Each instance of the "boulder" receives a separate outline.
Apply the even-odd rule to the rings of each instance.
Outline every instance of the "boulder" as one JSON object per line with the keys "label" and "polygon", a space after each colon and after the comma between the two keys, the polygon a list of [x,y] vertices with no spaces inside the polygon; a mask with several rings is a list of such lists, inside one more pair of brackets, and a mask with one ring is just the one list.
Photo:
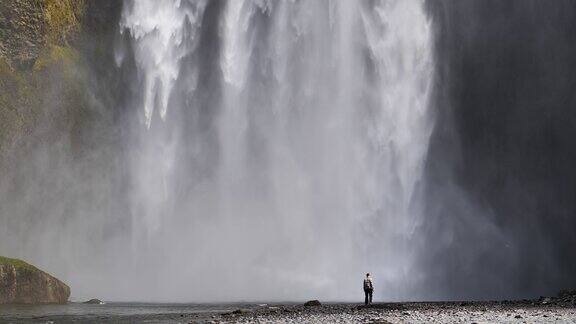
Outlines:
{"label": "boulder", "polygon": [[321,306],[321,304],[319,300],[311,300],[304,303],[304,306]]}
{"label": "boulder", "polygon": [[86,304],[95,304],[100,305],[105,304],[104,302],[98,299],[94,299],[96,298],[92,299],[91,299],[83,303]]}
{"label": "boulder", "polygon": [[21,260],[8,258],[0,256],[0,304],[40,304],[53,303],[62,304],[67,302],[70,295],[70,288],[65,284],[59,280],[45,272]]}
{"label": "boulder", "polygon": [[244,309],[237,309],[235,310],[230,312],[222,313],[221,315],[225,316],[229,316],[232,315],[232,316],[236,315],[240,315],[249,313],[251,311]]}

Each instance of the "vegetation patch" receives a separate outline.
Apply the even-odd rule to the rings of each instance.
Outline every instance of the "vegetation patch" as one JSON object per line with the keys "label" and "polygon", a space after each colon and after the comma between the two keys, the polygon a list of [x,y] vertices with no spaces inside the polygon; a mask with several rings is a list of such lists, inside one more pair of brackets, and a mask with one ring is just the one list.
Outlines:
{"label": "vegetation patch", "polygon": [[0,92],[0,152],[2,151],[3,145],[7,144],[13,136],[15,132],[22,129],[24,123],[24,119],[21,108],[26,105],[27,101],[31,100],[29,88],[24,77],[18,72],[13,70],[8,63],[4,59],[0,57],[0,89],[5,90]]}
{"label": "vegetation patch", "polygon": [[33,271],[40,271],[39,269],[21,260],[0,256],[0,265],[11,265],[15,267],[17,269]]}
{"label": "vegetation patch", "polygon": [[43,8],[47,29],[47,39],[50,44],[67,44],[70,39],[75,37],[80,31],[81,26],[80,22],[84,12],[84,0],[43,0]]}
{"label": "vegetation patch", "polygon": [[34,72],[38,72],[46,69],[47,67],[57,65],[66,69],[74,66],[78,59],[79,55],[77,51],[69,47],[63,46],[53,45],[49,45],[43,50],[38,58],[34,64],[33,69]]}

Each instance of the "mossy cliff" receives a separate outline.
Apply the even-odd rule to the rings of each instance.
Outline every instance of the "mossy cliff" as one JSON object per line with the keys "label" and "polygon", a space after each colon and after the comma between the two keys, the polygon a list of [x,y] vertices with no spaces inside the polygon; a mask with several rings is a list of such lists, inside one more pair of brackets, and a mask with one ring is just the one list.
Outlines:
{"label": "mossy cliff", "polygon": [[8,258],[0,256],[0,304],[30,304],[53,303],[66,303],[70,295],[70,288],[65,284],[52,276],[21,260]]}
{"label": "mossy cliff", "polygon": [[71,40],[75,39],[81,30],[81,20],[83,16],[85,8],[85,2],[82,0],[44,0],[39,2],[41,2],[47,28],[47,41],[53,44],[66,44]]}
{"label": "mossy cliff", "polygon": [[69,89],[82,82],[78,73],[81,62],[74,41],[78,38],[81,28],[80,21],[84,8],[84,1],[60,0],[15,0],[0,2],[0,85],[2,90],[0,94],[0,154],[4,153],[21,140],[35,134],[39,121],[54,119],[54,109],[46,109],[47,94],[57,92],[61,100],[60,108],[71,109],[70,105],[82,101],[77,92]]}
{"label": "mossy cliff", "polygon": [[82,26],[81,22],[86,6],[83,0],[13,0],[0,2],[0,56],[7,60],[12,66],[24,67],[32,65],[40,53],[47,45],[74,46],[81,32]]}
{"label": "mossy cliff", "polygon": [[[46,230],[48,224],[54,228],[63,228],[62,233],[73,235],[75,231],[66,232],[67,228],[89,226],[93,235],[107,235],[116,223],[106,228],[92,228],[88,220],[92,217],[106,217],[109,210],[119,209],[114,205],[122,164],[115,158],[120,150],[115,101],[109,98],[116,80],[113,45],[117,32],[122,0],[0,0],[0,225],[0,239],[3,251],[14,255],[24,250],[24,242],[29,246],[63,246],[56,252],[28,247],[27,254],[34,260],[41,259],[63,279],[71,273],[67,263],[69,252],[55,232]],[[49,289],[54,281],[36,271],[26,271],[16,263],[1,259],[0,277],[31,284]],[[18,302],[46,302],[29,290],[9,285],[19,296]],[[58,287],[57,302],[65,301],[66,289]],[[6,281],[0,281],[0,296],[7,291]],[[26,290],[32,295],[26,297]]]}
{"label": "mossy cliff", "polygon": [[96,113],[90,107],[89,79],[91,75],[85,57],[97,55],[103,56],[111,53],[110,45],[97,38],[103,34],[110,39],[115,27],[113,15],[119,11],[122,1],[98,0],[13,0],[0,2],[0,168],[2,168],[2,156],[13,155],[10,151],[14,149],[20,150],[31,143],[41,141],[54,141],[56,137],[65,138],[71,150],[80,150],[83,134],[93,124]]}

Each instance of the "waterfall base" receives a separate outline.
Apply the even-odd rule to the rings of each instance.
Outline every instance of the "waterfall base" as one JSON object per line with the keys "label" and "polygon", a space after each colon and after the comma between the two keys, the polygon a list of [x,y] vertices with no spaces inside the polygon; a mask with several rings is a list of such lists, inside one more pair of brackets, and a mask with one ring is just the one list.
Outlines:
{"label": "waterfall base", "polygon": [[[114,322],[118,321],[137,322],[149,321],[159,323],[193,322],[197,323],[218,322],[251,323],[255,322],[326,323],[398,323],[402,322],[419,323],[452,323],[456,322],[481,323],[521,323],[528,320],[534,323],[545,323],[553,319],[563,322],[574,322],[576,318],[573,308],[573,302],[567,302],[565,297],[557,298],[542,298],[538,300],[478,302],[439,302],[377,303],[367,307],[349,303],[325,303],[317,307],[307,307],[299,304],[152,304],[108,303],[104,305],[89,305],[81,303],[71,303],[67,305],[52,305],[49,311],[44,309],[42,320],[55,322],[68,321]],[[3,306],[0,313],[0,322],[27,322],[38,318],[38,308],[10,307]]]}

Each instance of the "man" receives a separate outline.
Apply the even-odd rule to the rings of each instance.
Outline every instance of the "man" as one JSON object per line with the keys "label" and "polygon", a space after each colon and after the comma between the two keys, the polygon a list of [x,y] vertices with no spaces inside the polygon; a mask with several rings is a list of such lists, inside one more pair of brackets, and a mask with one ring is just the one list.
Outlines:
{"label": "man", "polygon": [[370,278],[370,273],[367,273],[363,283],[364,293],[365,291],[365,305],[371,304],[372,302],[373,288],[373,282],[371,276]]}

